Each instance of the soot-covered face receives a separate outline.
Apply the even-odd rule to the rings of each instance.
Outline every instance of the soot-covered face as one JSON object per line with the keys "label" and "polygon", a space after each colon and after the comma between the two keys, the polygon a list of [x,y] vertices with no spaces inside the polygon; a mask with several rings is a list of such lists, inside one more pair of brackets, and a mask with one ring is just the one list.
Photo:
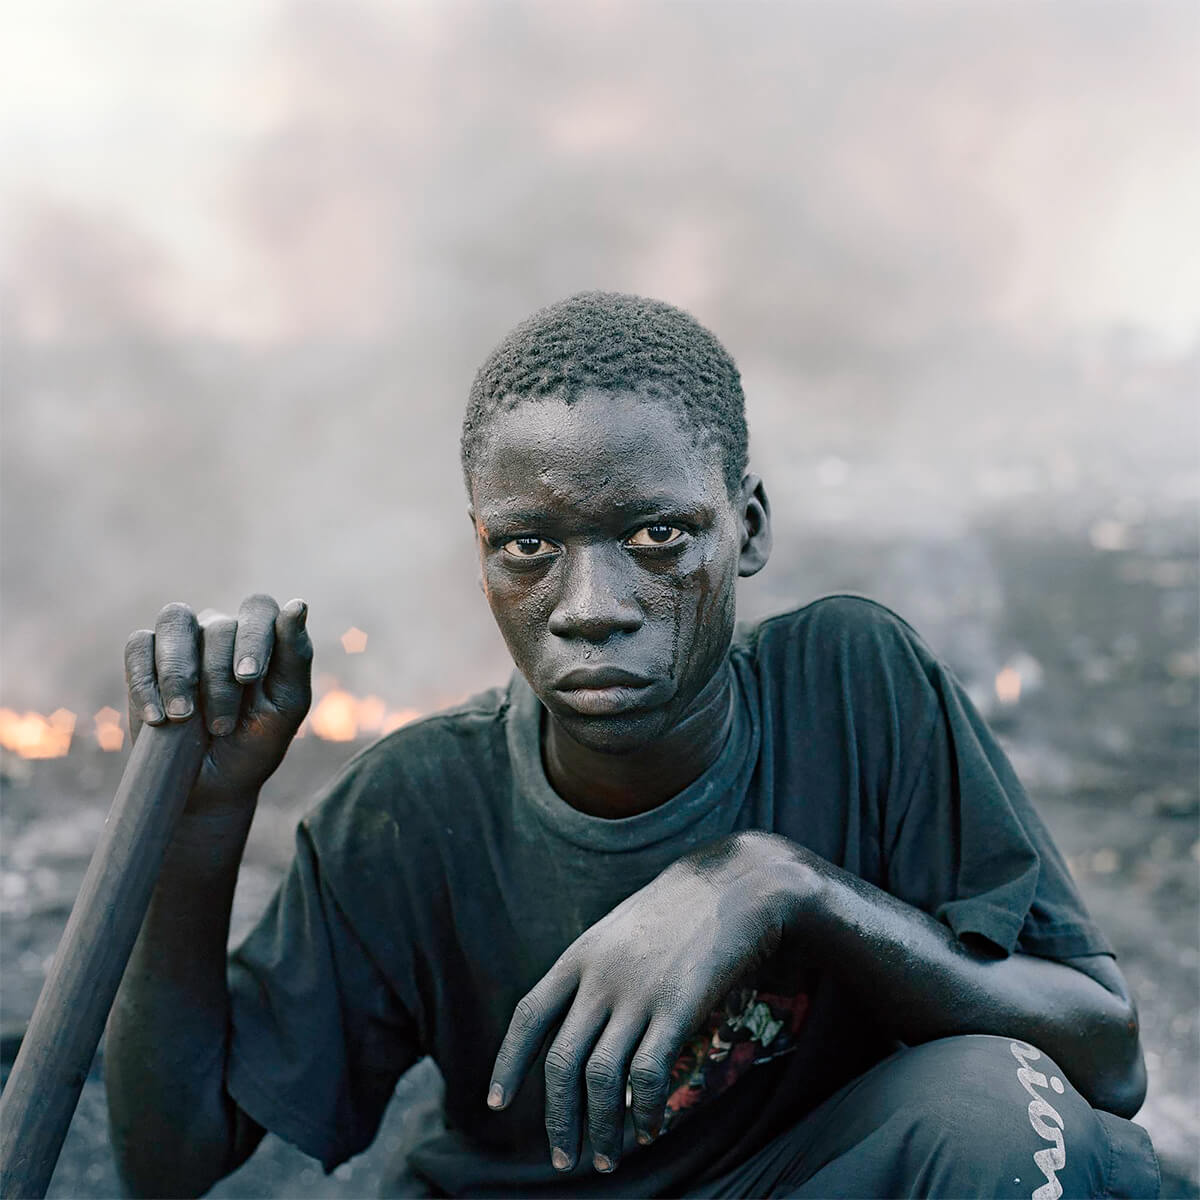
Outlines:
{"label": "soot-covered face", "polygon": [[675,728],[693,712],[722,669],[734,627],[736,576],[753,574],[766,562],[770,538],[766,500],[758,479],[748,475],[737,498],[728,495],[719,452],[685,426],[672,406],[631,393],[590,392],[569,404],[557,398],[524,400],[492,417],[473,473],[472,500],[485,594],[514,660],[550,714],[573,739],[592,749],[615,752],[637,749]]}

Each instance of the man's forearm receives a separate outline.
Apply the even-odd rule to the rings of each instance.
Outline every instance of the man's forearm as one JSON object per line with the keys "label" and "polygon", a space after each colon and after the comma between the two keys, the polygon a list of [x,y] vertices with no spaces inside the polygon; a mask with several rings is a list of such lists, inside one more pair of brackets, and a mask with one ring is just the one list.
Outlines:
{"label": "man's forearm", "polygon": [[183,817],[167,854],[152,901],[112,1010],[106,1041],[106,1077],[114,1152],[127,1186],[138,1195],[197,1195],[243,1160],[256,1139],[225,1093],[224,1075],[229,1023],[229,1002],[226,979],[226,947],[234,886],[254,807],[245,803],[234,816]]}
{"label": "man's forearm", "polygon": [[916,1043],[958,1034],[981,1033],[1024,1039],[1051,1055],[1091,1104],[1127,1116],[1136,1112],[1144,1096],[1145,1079],[1134,1007],[1114,966],[1106,973],[1103,958],[1088,972],[1055,961],[1017,953],[1003,957],[961,943],[951,930],[930,916],[784,839],[768,835],[781,847],[777,881],[783,892],[784,937],[797,954],[813,959],[845,979],[868,1004],[874,1004],[879,1023],[902,1041]]}

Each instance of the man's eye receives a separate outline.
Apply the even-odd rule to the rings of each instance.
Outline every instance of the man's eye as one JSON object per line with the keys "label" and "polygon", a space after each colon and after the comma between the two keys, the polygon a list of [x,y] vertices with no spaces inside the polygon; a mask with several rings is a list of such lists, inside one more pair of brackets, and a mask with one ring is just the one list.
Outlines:
{"label": "man's eye", "polygon": [[511,539],[503,544],[501,548],[506,555],[516,558],[533,558],[553,553],[555,546],[545,540],[531,535],[525,535]]}
{"label": "man's eye", "polygon": [[626,545],[637,546],[663,546],[676,541],[683,535],[683,531],[676,527],[660,523],[643,527],[626,540]]}

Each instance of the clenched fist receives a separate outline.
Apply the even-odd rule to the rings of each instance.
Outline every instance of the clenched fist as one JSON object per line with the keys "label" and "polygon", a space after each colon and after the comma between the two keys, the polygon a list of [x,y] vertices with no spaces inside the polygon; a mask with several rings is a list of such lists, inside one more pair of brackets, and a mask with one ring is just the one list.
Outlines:
{"label": "clenched fist", "polygon": [[307,604],[293,599],[281,609],[271,596],[253,594],[242,603],[236,618],[221,614],[206,615],[202,621],[185,603],[168,604],[158,615],[154,629],[135,630],[125,645],[125,663],[131,734],[135,739],[142,724],[188,721],[198,710],[212,737],[188,808],[215,802],[253,798],[280,762],[311,704],[312,643],[306,630]]}

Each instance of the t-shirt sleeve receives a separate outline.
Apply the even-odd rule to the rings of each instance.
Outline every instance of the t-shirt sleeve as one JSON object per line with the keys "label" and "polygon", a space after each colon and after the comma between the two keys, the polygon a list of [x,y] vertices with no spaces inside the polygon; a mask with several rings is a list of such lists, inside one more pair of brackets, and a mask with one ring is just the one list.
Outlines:
{"label": "t-shirt sleeve", "polygon": [[887,890],[945,922],[957,936],[978,935],[1006,953],[1016,951],[1055,959],[1112,952],[1111,945],[1089,916],[1062,857],[999,744],[951,672],[931,658],[926,669],[933,693],[927,740],[907,797],[885,834]]}
{"label": "t-shirt sleeve", "polygon": [[342,910],[326,880],[306,822],[297,831],[295,856],[287,874],[260,921],[228,961],[233,1024],[226,1087],[239,1106],[260,1124],[321,1161],[327,1172],[371,1143],[399,1077],[421,1056],[413,1024]]}

